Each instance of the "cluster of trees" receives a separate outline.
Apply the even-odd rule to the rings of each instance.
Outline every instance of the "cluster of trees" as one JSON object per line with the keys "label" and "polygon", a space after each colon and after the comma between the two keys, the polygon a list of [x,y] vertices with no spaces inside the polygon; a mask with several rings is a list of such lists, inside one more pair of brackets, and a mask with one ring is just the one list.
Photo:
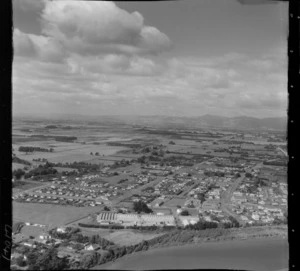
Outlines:
{"label": "cluster of trees", "polygon": [[38,251],[34,252],[30,252],[27,256],[28,269],[31,270],[64,270],[69,268],[69,261],[65,258],[59,258],[57,254],[58,252],[56,248],[52,247],[45,252],[46,253],[41,253]]}
{"label": "cluster of trees", "polygon": [[45,158],[35,158],[37,159],[32,159],[33,161],[40,162],[45,162],[49,161]]}
{"label": "cluster of trees", "polygon": [[280,166],[286,166],[287,164],[287,162],[285,161],[264,161],[263,164],[265,165]]}
{"label": "cluster of trees", "polygon": [[166,163],[167,165],[174,166],[193,166],[194,164],[189,161],[185,156],[181,155],[171,155],[173,156],[163,158],[162,162]]}
{"label": "cluster of trees", "polygon": [[232,227],[240,227],[240,225],[237,219],[236,220],[233,216],[229,216],[228,218],[231,222]]}
{"label": "cluster of trees", "polygon": [[206,200],[205,195],[206,194],[202,192],[197,194],[197,198],[200,200],[201,204]]}
{"label": "cluster of trees", "polygon": [[72,142],[78,139],[76,138],[78,137],[72,136],[54,136],[55,141],[66,142]]}
{"label": "cluster of trees", "polygon": [[125,227],[121,225],[116,224],[106,225],[96,224],[92,224],[78,223],[78,226],[82,227],[91,228],[97,228],[112,229],[124,229]]}
{"label": "cluster of trees", "polygon": [[78,172],[83,174],[91,172],[97,172],[104,166],[101,164],[97,164],[87,163],[82,161],[80,162],[75,162],[77,161],[70,163],[57,163],[47,162],[48,165],[52,167],[64,167],[76,169],[78,170]]}
{"label": "cluster of trees", "polygon": [[38,147],[28,146],[20,146],[18,150],[21,152],[33,152],[37,151],[38,152],[52,152],[55,150],[52,148],[49,149],[45,148]]}
{"label": "cluster of trees", "polygon": [[54,168],[52,167],[50,163],[46,162],[46,164],[42,165],[40,165],[36,168],[33,169],[26,173],[25,173],[24,177],[25,179],[37,176],[54,175],[58,173],[58,171]]}
{"label": "cluster of trees", "polygon": [[[222,228],[226,229],[231,228],[235,228],[240,226],[239,222],[233,217],[231,215],[229,218],[230,222],[223,222],[225,223],[219,222],[220,223],[215,222],[211,221],[213,222],[206,221],[202,219],[198,221],[198,222],[194,224],[190,224],[186,226],[185,225],[185,229],[198,230],[213,229],[218,228]],[[219,221],[219,218],[215,216],[216,217],[213,217],[214,220]]]}
{"label": "cluster of trees", "polygon": [[118,184],[124,183],[128,181],[128,179],[126,178],[124,179],[122,179],[118,181]]}
{"label": "cluster of trees", "polygon": [[[182,155],[179,155],[175,156],[175,155],[168,157],[162,157],[163,153],[159,153],[155,152],[153,155],[153,153],[149,156],[148,157],[144,156],[138,158],[137,161],[138,162],[142,164],[150,164],[150,162],[155,163],[153,164],[158,164],[161,166],[192,166],[195,164],[194,163],[186,159],[186,157]],[[166,153],[171,153],[168,151],[166,151]],[[194,159],[195,162],[198,159]]]}
{"label": "cluster of trees", "polygon": [[180,215],[184,216],[188,216],[191,214],[187,211],[189,210],[183,210],[180,214]]}
{"label": "cluster of trees", "polygon": [[186,229],[198,230],[202,230],[216,228],[218,227],[218,223],[214,222],[202,221],[198,221],[198,222],[194,224],[190,224],[185,226]]}
{"label": "cluster of trees", "polygon": [[26,175],[25,174],[25,171],[21,169],[16,169],[18,170],[14,170],[12,174],[15,179],[18,180],[22,178],[22,176]]}
{"label": "cluster of trees", "polygon": [[106,145],[111,146],[119,146],[123,147],[136,148],[140,148],[141,146],[141,144],[135,143],[129,143],[113,142],[107,142]]}
{"label": "cluster of trees", "polygon": [[140,212],[147,213],[153,213],[153,210],[148,207],[146,203],[140,200],[136,202],[134,202],[133,207],[134,211],[138,213],[142,213]]}
{"label": "cluster of trees", "polygon": [[209,171],[208,170],[204,172],[205,175],[209,177],[213,177],[215,176],[220,177],[224,177],[225,175],[225,173],[224,172],[216,171],[217,172]]}
{"label": "cluster of trees", "polygon": [[135,245],[127,246],[121,246],[123,247],[115,246],[110,248],[106,251],[101,253],[95,252],[83,256],[79,264],[76,265],[76,268],[88,269],[96,265],[104,264],[104,263],[115,260],[126,255],[136,252],[141,251],[145,251],[149,249],[149,245],[147,241],[143,241]]}
{"label": "cluster of trees", "polygon": [[28,166],[32,164],[28,161],[22,159],[15,156],[14,156],[12,160],[13,163],[17,163],[21,164],[28,165]]}
{"label": "cluster of trees", "polygon": [[245,176],[246,178],[250,178],[250,180],[253,176],[251,173],[247,172],[246,171]]}
{"label": "cluster of trees", "polygon": [[25,224],[24,222],[16,222],[15,224],[14,222],[12,229],[13,233],[17,234],[18,232],[19,234],[22,228]]}
{"label": "cluster of trees", "polygon": [[90,154],[91,155],[99,156],[99,152],[95,152],[95,153],[94,155],[92,151]]}
{"label": "cluster of trees", "polygon": [[273,223],[274,225],[287,224],[287,217],[285,214],[283,218],[281,218],[275,217],[273,221]]}
{"label": "cluster of trees", "polygon": [[266,146],[265,144],[264,149],[269,150],[275,150],[276,148],[276,146],[271,144],[267,145]]}
{"label": "cluster of trees", "polygon": [[125,226],[117,224],[106,225],[92,224],[78,223],[78,226],[82,227],[91,228],[95,228],[114,229],[130,229],[142,231],[163,231],[173,229],[177,227],[175,226],[165,226],[167,225],[159,226],[155,225],[145,226],[136,226],[138,225],[130,226]]}
{"label": "cluster of trees", "polygon": [[25,267],[27,265],[26,261],[25,261],[23,256],[18,256],[20,257],[16,258],[16,261],[15,261],[18,266],[21,267]]}
{"label": "cluster of trees", "polygon": [[49,233],[53,238],[64,239],[69,239],[72,235],[80,232],[80,229],[78,228],[67,227],[65,233],[59,232],[58,233],[56,228],[55,228],[49,231]]}
{"label": "cluster of trees", "polygon": [[120,167],[124,167],[130,165],[131,163],[131,161],[123,159],[120,161],[114,161],[116,162],[112,165],[111,166],[110,168],[112,169]]}
{"label": "cluster of trees", "polygon": [[258,178],[257,177],[254,181],[253,185],[257,187],[268,186],[268,183],[267,179]]}
{"label": "cluster of trees", "polygon": [[83,175],[75,170],[71,170],[73,171],[62,171],[62,175],[64,176],[68,176],[79,177]]}
{"label": "cluster of trees", "polygon": [[[137,161],[138,162],[142,164],[146,164],[150,162],[156,162],[161,164],[161,166],[192,166],[195,164],[186,158],[185,156],[181,155],[173,155],[168,157],[164,157],[164,153],[165,153],[162,149],[158,151],[152,151],[151,155],[147,156],[144,155],[138,158]],[[166,151],[166,153],[171,153],[167,151]],[[197,159],[198,158],[195,158],[195,162]],[[204,159],[200,158],[202,162],[202,160]]]}
{"label": "cluster of trees", "polygon": [[71,241],[83,244],[88,243],[96,244],[101,245],[102,249],[106,249],[107,247],[115,245],[113,242],[106,240],[108,239],[103,238],[98,235],[86,236],[84,236],[79,228],[75,228],[69,227],[70,228],[66,228],[66,232],[65,233],[59,232],[56,231],[56,229],[52,229],[49,233],[53,238],[55,238],[67,241]]}

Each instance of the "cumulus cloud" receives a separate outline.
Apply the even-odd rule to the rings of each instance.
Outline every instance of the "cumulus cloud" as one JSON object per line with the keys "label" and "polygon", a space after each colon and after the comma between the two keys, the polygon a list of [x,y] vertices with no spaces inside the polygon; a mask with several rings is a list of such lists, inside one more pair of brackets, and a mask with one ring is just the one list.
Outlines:
{"label": "cumulus cloud", "polygon": [[32,106],[33,98],[38,108],[60,108],[64,112],[80,109],[96,113],[135,112],[145,114],[156,112],[164,113],[201,114],[208,112],[216,114],[235,111],[275,115],[287,105],[286,84],[287,80],[286,69],[286,59],[282,45],[263,55],[250,57],[242,54],[232,53],[217,57],[187,56],[168,59],[155,56],[170,48],[171,42],[167,36],[154,27],[145,25],[143,16],[137,12],[129,13],[111,2],[66,1],[45,1],[41,11],[42,32],[40,35],[21,32],[18,28],[14,29],[14,46],[15,54],[13,72],[14,99],[19,108]]}
{"label": "cumulus cloud", "polygon": [[163,51],[170,47],[171,42],[167,36],[154,27],[144,25],[144,18],[140,13],[136,12],[131,13],[119,8],[114,2],[101,1],[97,2],[77,1],[53,1],[47,3],[42,13],[43,33],[60,41],[69,50],[76,53],[84,55],[97,55],[101,53],[111,52],[131,54],[150,53],[155,53]]}
{"label": "cumulus cloud", "polygon": [[[143,16],[138,12],[130,13],[118,7],[115,3],[103,1],[96,2],[80,1],[43,1],[43,9],[41,13],[42,35],[31,34],[22,32],[18,29],[14,29],[14,42],[15,54],[23,57],[34,58],[44,61],[53,62],[65,62],[69,71],[73,72],[114,73],[121,74],[119,73],[147,76],[159,74],[162,70],[161,64],[152,57],[170,48],[171,42],[167,36],[154,27],[145,25]],[[29,7],[34,5],[32,1],[27,1],[25,5]]]}
{"label": "cumulus cloud", "polygon": [[148,58],[135,56],[131,57],[125,55],[109,54],[107,55],[102,55],[94,57],[81,56],[77,55],[73,55],[66,60],[67,65],[69,70],[73,73],[91,73],[96,75],[99,74],[114,74],[140,76],[152,76],[161,74],[163,71],[163,65]]}
{"label": "cumulus cloud", "polygon": [[29,57],[34,57],[38,58],[43,61],[54,62],[61,62],[64,57],[66,53],[64,49],[61,44],[54,39],[50,37],[38,35],[24,33],[20,31],[17,27],[14,31],[13,39],[14,43],[14,48],[15,54],[22,56]]}

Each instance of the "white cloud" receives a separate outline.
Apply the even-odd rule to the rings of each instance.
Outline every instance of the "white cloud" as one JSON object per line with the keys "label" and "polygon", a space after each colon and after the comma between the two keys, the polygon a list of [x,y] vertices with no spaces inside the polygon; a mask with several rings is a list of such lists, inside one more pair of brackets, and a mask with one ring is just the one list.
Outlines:
{"label": "white cloud", "polygon": [[52,38],[44,36],[31,34],[27,34],[22,32],[18,29],[14,29],[13,42],[14,40],[14,50],[16,55],[24,56],[31,58],[33,57],[38,58],[43,61],[54,62],[58,62],[62,61],[66,54],[64,49],[59,42]]}
{"label": "white cloud", "polygon": [[42,10],[44,7],[47,1],[48,0],[13,0],[13,8],[20,9],[24,11],[34,11],[38,12]]}
{"label": "white cloud", "polygon": [[57,1],[47,1],[42,12],[42,35],[22,33],[18,28],[14,32],[14,42],[15,54],[13,70],[14,103],[20,108],[32,108],[52,110],[70,111],[79,109],[83,112],[112,113],[134,112],[144,114],[159,112],[201,115],[205,113],[223,114],[223,112],[247,112],[248,114],[275,115],[284,110],[287,103],[286,86],[287,79],[286,70],[286,59],[282,45],[270,50],[268,54],[251,58],[243,54],[231,53],[219,57],[207,58],[194,56],[165,59],[156,55],[170,48],[171,42],[167,36],[154,27],[144,25],[144,17],[138,12],[130,13],[121,9],[111,2]]}
{"label": "white cloud", "polygon": [[154,27],[144,25],[144,18],[140,13],[136,12],[131,13],[119,8],[114,2],[60,1],[45,1],[43,10],[41,13],[42,35],[31,34],[22,32],[18,29],[14,29],[14,41],[15,55],[26,57],[48,62],[66,62],[69,73],[90,72],[97,74],[106,73],[126,74],[148,76],[155,75],[162,72],[162,67],[159,61],[155,60],[154,56],[161,52],[170,48],[171,42],[167,36]]}
{"label": "white cloud", "polygon": [[42,13],[43,33],[58,40],[69,50],[78,54],[85,55],[97,55],[101,53],[124,53],[128,54],[153,53],[164,51],[170,47],[171,42],[167,36],[154,27],[145,26],[143,16],[137,12],[130,13],[121,9],[113,2],[102,1],[96,2],[80,1],[53,1],[47,3]]}
{"label": "white cloud", "polygon": [[125,75],[148,76],[152,76],[160,74],[163,72],[163,65],[148,58],[135,56],[131,57],[124,55],[107,54],[109,55],[99,56],[93,57],[73,55],[69,57],[66,61],[68,68],[71,73],[91,73],[95,75],[100,74],[116,74]]}

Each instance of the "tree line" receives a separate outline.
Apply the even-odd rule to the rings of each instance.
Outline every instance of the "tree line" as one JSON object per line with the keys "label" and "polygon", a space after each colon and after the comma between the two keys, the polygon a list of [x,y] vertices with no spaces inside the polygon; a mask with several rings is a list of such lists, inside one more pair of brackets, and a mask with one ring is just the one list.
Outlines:
{"label": "tree line", "polygon": [[28,146],[20,146],[18,150],[20,151],[18,152],[33,152],[37,151],[38,152],[52,152],[55,150],[52,148],[49,149],[45,148],[38,147]]}

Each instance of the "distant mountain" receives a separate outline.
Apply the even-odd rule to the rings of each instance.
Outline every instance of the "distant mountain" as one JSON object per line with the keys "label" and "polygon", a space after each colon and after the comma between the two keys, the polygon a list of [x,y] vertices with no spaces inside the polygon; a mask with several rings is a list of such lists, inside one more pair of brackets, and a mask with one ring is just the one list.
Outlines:
{"label": "distant mountain", "polygon": [[232,117],[225,117],[213,115],[204,115],[197,117],[187,117],[165,116],[141,116],[134,121],[139,124],[143,124],[156,125],[161,127],[170,128],[176,126],[176,128],[193,127],[202,128],[206,127],[225,128],[234,129],[267,130],[274,130],[285,131],[287,127],[287,118],[258,118],[246,116]]}
{"label": "distant mountain", "polygon": [[175,127],[176,129],[193,128],[204,128],[209,127],[235,129],[270,130],[287,131],[287,117],[269,118],[258,118],[246,116],[230,117],[225,117],[213,115],[205,115],[197,117],[175,116],[152,115],[148,116],[128,115],[119,116],[115,115],[89,116],[71,114],[69,115],[59,115],[46,118],[48,121],[60,123],[64,120],[69,120],[66,122],[77,122],[90,125],[93,124],[98,125],[100,124],[116,126],[126,125],[132,125],[155,126],[161,128],[172,129]]}
{"label": "distant mountain", "polygon": [[287,118],[282,117],[276,118],[264,118],[260,119],[258,118],[245,116],[233,117],[225,117],[210,115],[203,115],[205,116],[197,117],[198,121],[204,125],[218,127],[223,127],[241,129],[261,129],[282,130],[286,130],[287,126]]}

